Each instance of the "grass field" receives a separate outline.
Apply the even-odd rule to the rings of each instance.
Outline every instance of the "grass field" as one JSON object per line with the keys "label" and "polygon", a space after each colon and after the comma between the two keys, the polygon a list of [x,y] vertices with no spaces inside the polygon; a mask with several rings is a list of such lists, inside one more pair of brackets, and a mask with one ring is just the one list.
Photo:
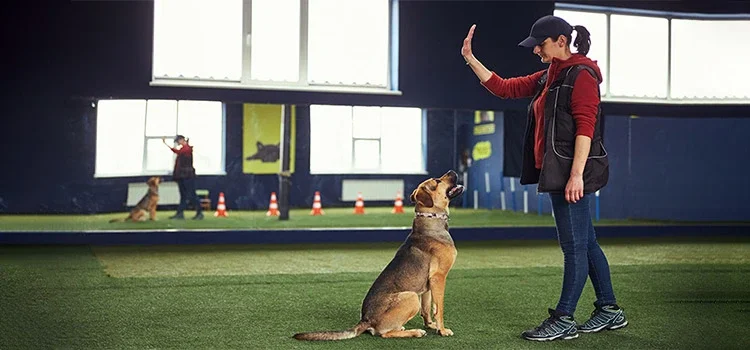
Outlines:
{"label": "grass field", "polygon": [[[307,209],[290,210],[289,220],[282,221],[275,217],[267,217],[264,211],[229,211],[229,218],[215,218],[212,212],[207,212],[204,220],[200,221],[189,220],[195,212],[186,212],[186,220],[172,220],[168,219],[175,211],[158,211],[158,221],[113,223],[108,223],[110,219],[127,217],[126,213],[87,215],[0,215],[0,231],[66,231],[111,230],[168,229],[231,229],[236,230],[310,228],[351,227],[410,227],[413,217],[413,208],[405,208],[405,214],[391,214],[391,207],[367,207],[365,215],[354,215],[352,208],[324,208],[325,216],[310,216]],[[481,209],[477,210],[457,208],[451,210],[451,227],[498,227],[521,226],[554,226],[553,217],[548,214],[539,216],[535,213],[524,214],[520,212]],[[619,220],[603,219],[596,224],[601,225],[624,225],[667,224],[671,222],[639,220]]]}
{"label": "grass field", "polygon": [[[361,300],[375,277],[393,255],[398,243],[360,244],[264,245],[200,246],[0,247],[0,336],[2,349],[377,349],[536,349],[540,348],[629,349],[745,349],[750,343],[746,329],[750,314],[750,238],[681,238],[677,239],[603,239],[601,243],[610,260],[617,299],[625,309],[631,324],[625,329],[597,334],[586,334],[575,340],[542,344],[520,340],[520,332],[539,323],[559,297],[562,255],[554,241],[518,241],[458,242],[459,255],[454,270],[449,274],[446,295],[446,323],[456,334],[446,339],[431,333],[423,339],[379,339],[367,334],[351,340],[329,343],[298,342],[290,337],[298,331],[347,329],[358,321]],[[592,289],[587,285],[575,316],[581,322],[589,315],[594,297]],[[419,317],[407,323],[407,327],[420,327]]]}

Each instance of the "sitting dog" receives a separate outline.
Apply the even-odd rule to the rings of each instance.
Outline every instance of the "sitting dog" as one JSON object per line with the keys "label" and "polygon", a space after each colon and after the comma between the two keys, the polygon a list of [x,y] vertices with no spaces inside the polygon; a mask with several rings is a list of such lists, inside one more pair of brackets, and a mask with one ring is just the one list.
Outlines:
{"label": "sitting dog", "polygon": [[147,212],[151,221],[156,220],[156,210],[159,198],[158,190],[161,179],[160,177],[151,177],[147,182],[149,188],[147,192],[131,211],[128,217],[124,219],[114,219],[110,220],[110,223],[114,222],[133,221],[145,221]]}
{"label": "sitting dog", "polygon": [[[454,333],[444,325],[444,296],[447,274],[454,264],[457,253],[453,240],[448,231],[449,202],[463,193],[464,187],[457,184],[457,173],[450,171],[439,178],[432,178],[423,182],[412,192],[410,199],[415,205],[415,215],[411,232],[402,244],[391,261],[384,269],[372,285],[363,301],[360,322],[349,330],[300,333],[293,335],[296,340],[337,340],[354,338],[367,331],[374,335],[386,338],[422,337],[426,335],[426,331],[422,329],[404,329],[403,325],[420,312],[426,328],[435,329],[440,336],[450,336]],[[431,313],[433,305],[435,321],[433,322]]]}

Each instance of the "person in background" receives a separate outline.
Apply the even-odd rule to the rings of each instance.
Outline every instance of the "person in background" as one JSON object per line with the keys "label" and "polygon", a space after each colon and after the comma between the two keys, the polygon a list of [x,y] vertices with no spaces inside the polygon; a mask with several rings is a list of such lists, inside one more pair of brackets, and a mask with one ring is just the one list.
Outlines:
{"label": "person in background", "polygon": [[[564,256],[564,271],[561,295],[556,308],[547,310],[550,316],[535,328],[522,332],[523,339],[540,341],[577,338],[580,332],[586,333],[618,329],[628,324],[623,310],[616,303],[607,258],[598,243],[589,209],[590,196],[606,185],[608,178],[608,162],[601,135],[601,119],[599,85],[603,79],[596,63],[586,56],[590,47],[590,34],[584,26],[572,26],[562,18],[549,15],[539,19],[533,24],[529,36],[517,45],[531,49],[548,68],[522,77],[502,78],[485,67],[472,53],[471,42],[476,25],[471,27],[461,49],[464,60],[487,90],[501,98],[532,98],[528,111],[521,180],[522,184],[538,183],[538,192],[548,192],[552,203],[558,241]],[[587,321],[577,326],[573,316],[588,276],[596,293],[595,309]],[[571,43],[578,49],[576,53],[571,53]],[[577,34],[576,41],[572,42],[573,29]]]}
{"label": "person in background", "polygon": [[172,147],[167,144],[166,138],[162,138],[164,144],[172,150],[177,155],[174,166],[173,174],[173,178],[178,184],[180,195],[180,202],[175,215],[170,217],[170,219],[184,219],[184,211],[187,207],[188,201],[192,201],[196,208],[196,215],[192,218],[195,220],[202,220],[204,217],[198,196],[195,189],[195,182],[196,174],[193,165],[193,147],[189,145],[189,139],[182,135],[177,135],[174,140],[180,147]]}

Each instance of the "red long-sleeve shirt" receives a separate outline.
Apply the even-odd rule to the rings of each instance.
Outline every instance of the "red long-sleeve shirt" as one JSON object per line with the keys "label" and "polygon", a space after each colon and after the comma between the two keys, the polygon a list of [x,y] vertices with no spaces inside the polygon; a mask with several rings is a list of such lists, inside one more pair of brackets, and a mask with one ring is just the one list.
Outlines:
{"label": "red long-sleeve shirt", "polygon": [[180,148],[176,148],[172,147],[171,150],[175,153],[179,155],[191,155],[192,153],[192,146],[188,145],[189,144],[185,144]]}
{"label": "red long-sleeve shirt", "polygon": [[[594,69],[599,77],[594,77],[587,71],[582,71],[576,79],[571,98],[572,115],[576,125],[576,136],[581,135],[593,138],[597,112],[600,101],[598,86],[601,79],[601,73],[596,63],[587,57],[579,54],[573,54],[568,60],[553,59],[548,68],[548,76],[545,88],[532,107],[535,119],[534,144],[535,167],[541,169],[544,147],[544,106],[547,95],[549,84],[557,79],[558,74],[564,69],[576,64],[584,64]],[[496,96],[503,98],[517,98],[532,97],[536,90],[537,85],[544,71],[539,71],[530,75],[505,79],[500,77],[494,72],[489,80],[483,83],[483,86]]]}

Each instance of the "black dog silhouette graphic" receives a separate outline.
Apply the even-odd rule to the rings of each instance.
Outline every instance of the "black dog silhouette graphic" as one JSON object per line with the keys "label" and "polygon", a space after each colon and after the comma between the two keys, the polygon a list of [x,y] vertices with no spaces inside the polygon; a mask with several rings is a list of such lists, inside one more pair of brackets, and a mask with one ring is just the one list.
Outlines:
{"label": "black dog silhouette graphic", "polygon": [[280,151],[279,144],[271,145],[264,145],[260,142],[256,143],[258,151],[245,159],[249,161],[254,160],[259,160],[262,162],[277,162],[280,158]]}

